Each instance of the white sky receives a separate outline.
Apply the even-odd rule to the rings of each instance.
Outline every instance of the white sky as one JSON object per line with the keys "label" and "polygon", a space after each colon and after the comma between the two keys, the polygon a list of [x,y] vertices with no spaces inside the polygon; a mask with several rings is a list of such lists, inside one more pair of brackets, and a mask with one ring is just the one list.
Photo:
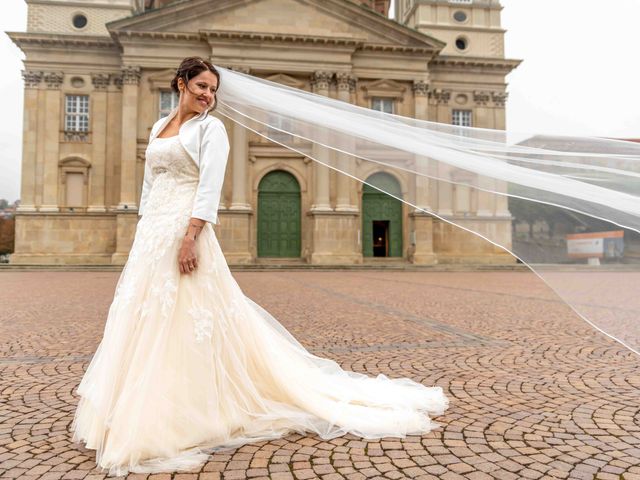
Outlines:
{"label": "white sky", "polygon": [[[640,63],[636,54],[636,31],[640,17],[640,0],[503,0],[502,25],[507,31],[505,43],[507,58],[524,59],[522,64],[507,77],[509,97],[507,105],[507,129],[525,133],[605,136],[621,138],[640,138]],[[0,33],[0,58],[3,74],[0,78],[0,90],[5,108],[0,121],[0,197],[12,202],[19,198],[23,91],[21,53],[4,33]],[[23,0],[1,0],[0,31],[25,31],[27,6]]]}

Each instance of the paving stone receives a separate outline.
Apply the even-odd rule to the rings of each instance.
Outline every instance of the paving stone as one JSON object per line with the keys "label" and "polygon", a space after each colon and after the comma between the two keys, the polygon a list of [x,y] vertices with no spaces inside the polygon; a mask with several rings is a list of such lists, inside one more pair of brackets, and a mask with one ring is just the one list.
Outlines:
{"label": "paving stone", "polygon": [[[451,400],[450,409],[435,420],[443,426],[422,436],[365,440],[351,434],[329,440],[296,433],[212,455],[199,472],[168,474],[129,474],[127,480],[218,480],[407,479],[466,479],[609,478],[640,479],[640,433],[636,422],[640,411],[638,403],[637,358],[614,342],[592,330],[534,276],[519,272],[439,272],[349,271],[241,272],[232,273],[245,293],[271,313],[312,353],[334,360],[349,370],[369,374],[411,378],[426,385],[441,385]],[[119,272],[13,272],[0,272],[1,337],[0,350],[0,478],[10,480],[118,480],[126,477],[109,477],[95,468],[95,451],[70,442],[69,426],[77,403],[76,388],[100,340]]]}

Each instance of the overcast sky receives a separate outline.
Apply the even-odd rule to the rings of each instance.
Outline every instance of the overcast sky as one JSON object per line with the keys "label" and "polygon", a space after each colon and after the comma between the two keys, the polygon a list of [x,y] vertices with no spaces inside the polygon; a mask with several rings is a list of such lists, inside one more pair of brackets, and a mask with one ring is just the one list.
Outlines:
{"label": "overcast sky", "polygon": [[[507,105],[507,128],[518,132],[572,135],[587,135],[623,138],[640,138],[640,65],[638,61],[635,31],[640,17],[640,0],[618,0],[607,2],[600,0],[502,0],[502,24],[506,31],[506,57],[524,60],[522,64],[507,77],[509,97]],[[19,198],[23,91],[21,73],[23,56],[4,33],[0,33],[0,58],[3,74],[0,78],[0,89],[5,107],[0,118],[0,197],[12,202]],[[2,0],[0,31],[24,31],[26,27],[26,5],[23,0]]]}

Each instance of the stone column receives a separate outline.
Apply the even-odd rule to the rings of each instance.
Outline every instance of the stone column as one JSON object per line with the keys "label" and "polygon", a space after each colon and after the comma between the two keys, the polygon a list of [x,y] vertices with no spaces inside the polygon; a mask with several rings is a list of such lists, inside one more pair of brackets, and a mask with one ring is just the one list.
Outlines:
{"label": "stone column", "polygon": [[37,128],[38,106],[38,87],[40,86],[43,76],[43,72],[29,71],[23,71],[24,87],[23,142],[20,204],[17,209],[18,212],[31,212],[36,211],[36,203],[35,192],[36,182]]}
{"label": "stone column", "polygon": [[[430,93],[429,97],[432,104],[435,108],[437,116],[436,121],[444,123],[451,123],[451,110],[449,106],[449,101],[451,97],[451,91],[440,89],[433,89]],[[453,191],[452,184],[444,181],[439,181],[437,184],[437,205],[435,206],[439,215],[444,216],[451,216],[453,213]],[[446,165],[441,162],[438,164],[437,173],[439,178],[450,179],[451,175],[451,169]]]}
{"label": "stone column", "polygon": [[[495,106],[494,111],[494,128],[502,130],[506,129],[505,107],[508,96],[508,92],[492,92],[491,97]],[[496,199],[496,203],[495,216],[510,219],[511,215],[508,206],[508,197],[505,195],[499,195]],[[506,192],[508,187],[506,182],[502,181],[496,181],[496,188],[500,191]]]}
{"label": "stone column", "polygon": [[106,148],[107,124],[107,89],[110,83],[110,76],[107,74],[94,74],[92,77],[92,83],[94,87],[92,94],[91,116],[92,146],[92,161],[90,181],[89,186],[90,194],[89,199],[88,212],[105,212],[105,180]]}
{"label": "stone column", "polygon": [[[313,156],[324,165],[314,161],[313,168],[315,182],[314,195],[314,201],[310,211],[333,211],[330,205],[329,174],[329,167],[325,166],[330,162],[329,149],[313,144]],[[311,82],[314,93],[327,96],[329,92],[329,82],[331,78],[331,73],[323,71],[317,71],[312,75]]]}
{"label": "stone column", "polygon": [[247,139],[247,132],[246,128],[234,122],[232,133],[232,179],[233,183],[232,196],[232,202],[229,210],[250,210],[251,208],[247,200],[247,188],[246,190],[247,176],[248,148]]}
{"label": "stone column", "polygon": [[[356,191],[354,180],[345,174],[337,173],[337,188],[336,211],[357,212],[358,208],[352,201],[351,196],[351,192]],[[338,100],[350,103],[351,97],[351,92],[355,90],[355,86],[356,78],[350,74],[341,72],[336,74],[336,78],[338,90]],[[337,151],[337,168],[350,174],[353,174],[353,166],[355,162],[352,156]],[[353,150],[354,144],[354,140],[348,139],[349,144],[344,146],[346,150]]]}
{"label": "stone column", "polygon": [[[430,200],[431,186],[434,181],[427,176],[431,166],[428,158],[423,156],[416,156],[416,171],[426,176],[416,175],[415,180],[415,204],[418,208],[410,214],[413,220],[413,229],[412,233],[409,260],[416,264],[432,264],[437,262],[433,250],[433,217],[427,213],[431,211]],[[424,79],[414,80],[412,88],[414,99],[415,118],[421,120],[428,120],[429,103],[428,96],[429,85]]]}
{"label": "stone column", "polygon": [[61,103],[60,92],[60,87],[64,78],[62,72],[51,72],[44,75],[44,81],[46,86],[45,101],[45,107],[46,117],[45,121],[44,144],[43,194],[42,204],[39,210],[43,212],[59,212],[58,199],[58,185],[60,130],[60,107]]}
{"label": "stone column", "polygon": [[118,205],[119,210],[137,209],[136,190],[137,127],[138,86],[140,77],[140,67],[128,66],[123,69],[122,80],[122,119],[120,184],[120,201]]}
{"label": "stone column", "polygon": [[120,200],[117,208],[116,227],[116,249],[111,258],[111,263],[121,265],[126,262],[133,240],[137,223],[137,195],[136,180],[137,142],[137,118],[138,88],[140,76],[140,67],[128,66],[123,68],[121,81],[122,89],[122,104],[120,158]]}

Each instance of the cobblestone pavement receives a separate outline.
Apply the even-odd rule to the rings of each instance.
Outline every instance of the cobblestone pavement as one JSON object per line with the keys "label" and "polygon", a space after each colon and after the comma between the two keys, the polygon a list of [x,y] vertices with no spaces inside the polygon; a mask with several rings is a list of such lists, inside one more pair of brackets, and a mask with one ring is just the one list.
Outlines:
{"label": "cobblestone pavement", "polygon": [[[300,479],[428,478],[507,479],[565,478],[640,479],[640,359],[583,323],[530,273],[516,272],[437,273],[429,272],[292,272],[234,272],[244,292],[271,313],[314,353],[336,360],[347,369],[374,375],[407,376],[428,385],[441,385],[447,392],[452,404],[446,414],[436,419],[442,427],[424,436],[366,441],[350,435],[325,442],[313,435],[292,434],[278,440],[247,445],[230,452],[213,454],[199,473],[128,475],[132,479],[241,479],[245,478]],[[105,475],[95,469],[95,453],[70,442],[69,428],[77,402],[75,390],[103,332],[104,322],[119,273],[115,272],[0,272],[0,478],[101,480]]]}

